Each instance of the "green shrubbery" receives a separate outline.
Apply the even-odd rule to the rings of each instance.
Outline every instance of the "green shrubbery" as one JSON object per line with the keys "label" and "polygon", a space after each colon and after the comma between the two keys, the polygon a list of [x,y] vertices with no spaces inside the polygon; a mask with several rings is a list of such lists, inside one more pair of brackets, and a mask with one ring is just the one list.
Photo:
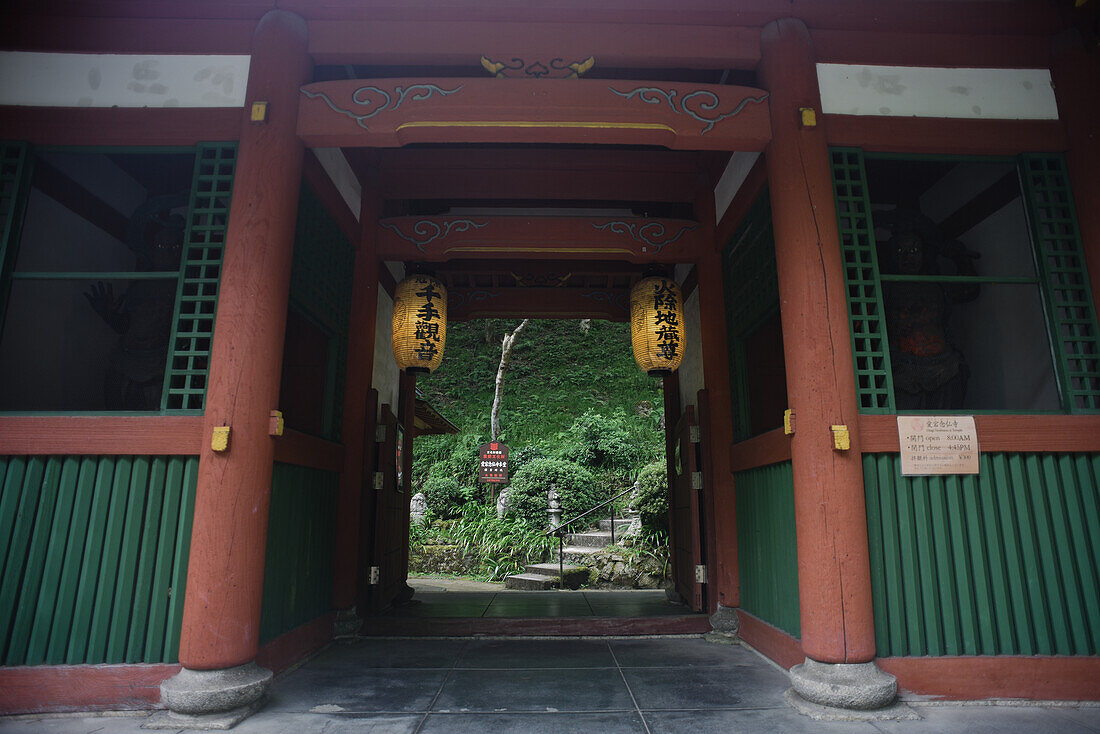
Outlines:
{"label": "green shrubbery", "polygon": [[555,485],[561,499],[564,521],[607,499],[606,493],[600,491],[591,472],[575,463],[560,459],[543,458],[529,461],[512,476],[509,498],[510,513],[532,527],[545,528],[548,522],[547,507],[547,498],[551,485]]}
{"label": "green shrubbery", "polygon": [[428,507],[434,516],[441,518],[452,518],[461,514],[463,506],[468,499],[457,479],[442,473],[433,472],[424,483],[421,490],[425,495]]}
{"label": "green shrubbery", "polygon": [[668,492],[667,471],[666,462],[662,460],[646,465],[639,473],[638,478],[639,490],[632,502],[635,509],[641,512],[643,527],[653,531],[667,531],[668,525]]}
{"label": "green shrubbery", "polygon": [[573,422],[572,426],[558,437],[559,448],[558,455],[562,458],[595,470],[610,470],[617,473],[629,475],[642,460],[650,458],[644,444],[633,440],[627,427],[630,419],[622,409],[616,409],[610,417],[589,409]]}

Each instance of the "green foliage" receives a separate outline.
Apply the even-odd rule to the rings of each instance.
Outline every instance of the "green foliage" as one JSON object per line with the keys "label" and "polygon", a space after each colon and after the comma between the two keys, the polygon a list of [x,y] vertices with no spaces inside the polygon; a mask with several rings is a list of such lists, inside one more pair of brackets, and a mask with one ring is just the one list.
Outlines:
{"label": "green foliage", "polygon": [[640,471],[638,476],[639,490],[632,503],[635,509],[641,512],[643,526],[651,531],[666,531],[668,527],[668,492],[667,469],[665,461],[661,460],[648,464]]}
{"label": "green foliage", "polygon": [[507,575],[521,572],[526,565],[545,561],[556,543],[554,538],[546,537],[519,519],[512,517],[497,518],[493,507],[469,502],[462,510],[459,517],[450,521],[433,523],[429,526],[411,526],[410,542],[414,544],[429,541],[439,544],[455,544],[465,552],[477,557],[479,562],[479,576],[490,581],[502,580]]}
{"label": "green foliage", "polygon": [[425,494],[428,506],[434,515],[443,518],[450,518],[460,514],[466,499],[457,479],[442,473],[431,473],[420,490]]}
{"label": "green foliage", "polygon": [[568,520],[607,499],[609,495],[600,491],[591,472],[576,464],[562,459],[544,458],[531,460],[512,476],[511,491],[509,498],[510,513],[535,528],[545,528],[548,522],[547,507],[547,498],[551,485],[555,485],[561,499],[564,520]]}
{"label": "green foliage", "polygon": [[[639,464],[655,459],[663,450],[663,436],[658,429],[663,402],[660,379],[648,377],[633,361],[628,324],[594,320],[586,333],[575,320],[533,320],[517,339],[505,378],[500,439],[512,448],[512,475],[519,471],[525,461],[559,454],[559,434],[565,434],[586,413],[602,416],[603,420],[626,431],[629,445],[636,447],[639,457],[634,465],[614,470],[619,479],[633,475]],[[477,448],[488,440],[489,417],[503,334],[515,328],[518,320],[484,320],[452,323],[448,329],[446,355],[439,370],[418,379],[418,386],[427,400],[463,432],[455,435],[417,437],[413,473],[415,486],[419,486],[444,463],[443,472],[456,478],[462,487],[477,487]]]}
{"label": "green foliage", "polygon": [[610,416],[589,409],[572,423],[568,430],[559,435],[559,456],[563,458],[594,469],[604,469],[626,475],[632,474],[638,463],[645,459],[652,459],[652,447],[633,441],[628,428],[630,419],[622,408],[616,408]]}

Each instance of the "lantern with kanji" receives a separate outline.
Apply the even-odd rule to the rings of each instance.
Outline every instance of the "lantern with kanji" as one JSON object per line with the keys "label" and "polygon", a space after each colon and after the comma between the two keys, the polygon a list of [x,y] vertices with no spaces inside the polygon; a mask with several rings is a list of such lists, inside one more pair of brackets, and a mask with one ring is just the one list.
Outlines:
{"label": "lantern with kanji", "polygon": [[447,323],[447,291],[440,281],[428,275],[414,274],[404,279],[395,289],[392,328],[392,348],[398,367],[410,374],[425,374],[435,370],[441,363],[445,346]]}
{"label": "lantern with kanji", "polygon": [[643,278],[631,290],[630,302],[632,343],[635,360],[642,369],[652,376],[661,376],[670,374],[680,366],[684,351],[684,323],[682,299],[679,285],[672,278],[656,276]]}

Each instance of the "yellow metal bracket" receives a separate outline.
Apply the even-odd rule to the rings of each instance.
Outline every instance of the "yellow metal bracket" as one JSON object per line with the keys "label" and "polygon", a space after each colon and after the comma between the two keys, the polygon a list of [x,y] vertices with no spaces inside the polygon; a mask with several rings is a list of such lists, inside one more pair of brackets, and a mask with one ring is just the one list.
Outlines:
{"label": "yellow metal bracket", "polygon": [[272,410],[270,414],[269,431],[269,435],[275,437],[281,436],[284,434],[285,426],[285,421],[282,413],[278,410]]}
{"label": "yellow metal bracket", "polygon": [[211,449],[216,452],[224,452],[228,450],[231,430],[230,426],[221,426],[213,428],[211,443]]}
{"label": "yellow metal bracket", "polygon": [[792,409],[785,409],[783,416],[783,429],[785,435],[793,435],[795,431],[794,432],[793,422],[794,414]]}
{"label": "yellow metal bracket", "polygon": [[851,444],[849,428],[845,425],[832,425],[831,428],[833,435],[834,450],[842,451],[846,451],[850,450]]}

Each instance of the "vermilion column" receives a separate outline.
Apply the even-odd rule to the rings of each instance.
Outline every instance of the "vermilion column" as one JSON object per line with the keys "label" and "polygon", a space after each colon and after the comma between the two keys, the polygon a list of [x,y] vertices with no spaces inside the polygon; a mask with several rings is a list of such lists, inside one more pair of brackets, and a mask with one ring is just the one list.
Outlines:
{"label": "vermilion column", "polygon": [[[810,669],[814,662],[835,664],[862,663],[873,660],[875,648],[868,545],[859,435],[859,422],[840,247],[825,134],[821,127],[801,127],[799,108],[812,108],[820,120],[821,108],[813,49],[808,31],[799,19],[783,19],[764,27],[759,78],[770,93],[773,139],[765,151],[773,218],[789,401],[795,419],[792,445],[802,645]],[[833,425],[847,426],[851,448],[834,449]],[[792,669],[795,690],[808,697]],[[840,700],[816,701],[833,705],[849,705]]]}
{"label": "vermilion column", "polygon": [[[274,444],[269,432],[270,412],[277,408],[294,234],[304,148],[295,134],[299,86],[308,81],[311,73],[305,23],[298,15],[272,10],[260,20],[255,31],[222,273],[206,406],[179,658],[186,671],[215,671],[251,663],[257,654]],[[201,714],[223,704],[208,702],[205,710],[191,711],[181,701],[191,680],[181,675],[162,688],[170,710]],[[213,430],[225,426],[231,427],[228,451],[216,452],[210,448]],[[266,122],[249,122],[249,108],[255,100],[268,102]]]}
{"label": "vermilion column", "polygon": [[713,500],[713,516],[706,521],[714,523],[716,558],[707,560],[717,565],[716,573],[711,574],[717,586],[708,596],[712,609],[718,608],[718,616],[711,620],[717,631],[733,633],[737,631],[737,617],[733,609],[739,606],[739,583],[735,499],[729,451],[733,441],[733,428],[728,347],[721,258],[715,232],[713,188],[709,183],[696,207],[696,214],[701,226],[709,230],[711,235],[706,253],[697,263],[701,332],[699,336],[702,349],[704,380],[709,398],[707,408],[708,424],[702,428],[707,432],[710,455],[703,460],[711,463],[713,487],[706,488]]}
{"label": "vermilion column", "polygon": [[[348,611],[355,605],[359,553],[359,533],[368,530],[359,527],[363,478],[364,438],[365,426],[373,422],[374,416],[365,415],[373,371],[379,276],[379,263],[377,257],[377,232],[378,198],[374,190],[364,189],[360,214],[361,238],[355,256],[344,404],[342,438],[345,450],[343,470],[340,479],[336,531],[333,606],[341,613],[337,633],[349,633],[360,625]],[[348,629],[341,627],[345,621]]]}

